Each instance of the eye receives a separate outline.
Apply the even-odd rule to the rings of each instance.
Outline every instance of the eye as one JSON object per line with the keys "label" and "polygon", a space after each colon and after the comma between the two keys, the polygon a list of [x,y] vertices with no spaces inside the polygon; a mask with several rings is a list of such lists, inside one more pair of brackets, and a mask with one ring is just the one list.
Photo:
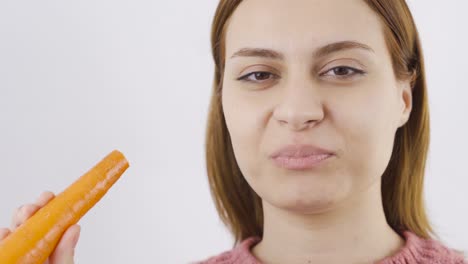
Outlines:
{"label": "eye", "polygon": [[[365,74],[365,72],[361,70],[346,66],[338,66],[331,69],[324,73],[333,72],[333,75],[340,79],[345,79],[353,77],[356,75],[361,75]],[[323,74],[321,75],[330,76],[327,74]],[[351,71],[351,75],[350,73]]]}
{"label": "eye", "polygon": [[237,79],[237,80],[241,81],[257,83],[260,83],[271,78],[268,77],[278,78],[279,77],[274,74],[269,72],[259,71],[257,72],[253,72],[245,75]]}

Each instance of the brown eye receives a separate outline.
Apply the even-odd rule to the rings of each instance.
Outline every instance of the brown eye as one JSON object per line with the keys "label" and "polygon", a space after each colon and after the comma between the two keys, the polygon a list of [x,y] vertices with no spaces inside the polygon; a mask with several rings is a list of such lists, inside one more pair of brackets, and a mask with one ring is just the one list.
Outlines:
{"label": "brown eye", "polygon": [[275,75],[269,72],[254,72],[247,74],[237,79],[240,80],[248,82],[261,82],[267,80],[272,78],[270,77],[276,77]]}
{"label": "brown eye", "polygon": [[[345,79],[350,78],[356,75],[363,75],[365,72],[361,70],[356,69],[351,67],[345,66],[337,66],[339,67],[335,67],[326,72],[326,73],[331,72],[333,73],[332,76],[335,76],[340,79]],[[329,74],[323,74],[327,76],[331,75]]]}
{"label": "brown eye", "polygon": [[334,74],[337,75],[348,75],[348,74],[350,70],[349,68],[341,67],[337,67],[333,69]]}
{"label": "brown eye", "polygon": [[269,73],[265,72],[257,72],[255,73],[254,74],[254,75],[257,81],[258,80],[262,80],[269,79],[267,78],[271,75]]}

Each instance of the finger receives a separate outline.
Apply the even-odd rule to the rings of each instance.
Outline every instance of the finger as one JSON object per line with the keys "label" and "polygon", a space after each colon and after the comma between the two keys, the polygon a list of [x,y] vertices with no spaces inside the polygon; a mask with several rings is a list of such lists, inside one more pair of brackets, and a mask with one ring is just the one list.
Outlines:
{"label": "finger", "polygon": [[11,229],[14,230],[19,226],[22,224],[36,212],[40,207],[40,206],[33,204],[27,204],[19,207],[15,212],[16,212],[14,216],[13,217],[11,225]]}
{"label": "finger", "polygon": [[50,264],[70,264],[74,263],[73,261],[75,249],[80,235],[80,229],[81,229],[79,225],[73,225],[66,230],[50,257]]}
{"label": "finger", "polygon": [[39,209],[44,206],[52,199],[55,197],[54,193],[49,191],[45,191],[37,198],[35,203],[33,204],[29,204],[23,205],[17,208],[14,213],[13,216],[11,225],[11,229],[14,230],[24,222],[30,217]]}
{"label": "finger", "polygon": [[0,228],[0,241],[1,241],[7,237],[11,232],[10,229],[6,228]]}
{"label": "finger", "polygon": [[19,213],[25,205],[21,205],[21,206],[16,208],[13,214],[10,226],[11,230],[17,229],[16,228],[19,224],[18,217]]}
{"label": "finger", "polygon": [[49,191],[45,191],[38,197],[35,203],[37,205],[41,207],[45,206],[47,203],[55,197],[55,195],[54,193]]}

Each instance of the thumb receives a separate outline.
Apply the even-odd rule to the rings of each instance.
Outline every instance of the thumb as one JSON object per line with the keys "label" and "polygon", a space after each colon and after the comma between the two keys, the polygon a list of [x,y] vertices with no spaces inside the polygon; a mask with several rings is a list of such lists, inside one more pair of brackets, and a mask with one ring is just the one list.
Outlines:
{"label": "thumb", "polygon": [[80,225],[73,225],[66,230],[54,251],[50,257],[50,264],[74,264],[74,260],[75,248],[77,244],[79,238],[80,232]]}

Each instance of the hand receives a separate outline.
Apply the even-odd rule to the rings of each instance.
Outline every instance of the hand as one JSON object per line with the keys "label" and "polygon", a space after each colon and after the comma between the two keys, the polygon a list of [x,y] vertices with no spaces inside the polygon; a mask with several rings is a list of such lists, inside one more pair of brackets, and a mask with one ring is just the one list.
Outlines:
{"label": "hand", "polygon": [[[64,233],[56,247],[44,264],[74,264],[74,251],[80,235],[80,225],[72,225]],[[0,242],[4,239],[12,232],[29,218],[37,211],[44,206],[55,197],[54,193],[46,191],[41,194],[35,203],[22,205],[15,210],[11,225],[11,229],[7,228],[0,228]]]}

